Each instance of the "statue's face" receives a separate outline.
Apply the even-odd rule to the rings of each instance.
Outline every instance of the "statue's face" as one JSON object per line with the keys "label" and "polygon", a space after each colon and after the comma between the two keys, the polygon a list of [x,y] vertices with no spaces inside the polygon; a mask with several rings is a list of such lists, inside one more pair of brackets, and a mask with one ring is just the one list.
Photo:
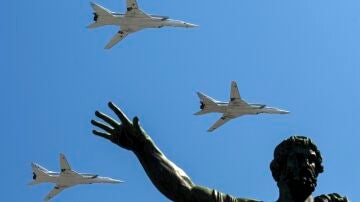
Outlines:
{"label": "statue's face", "polygon": [[302,200],[307,198],[315,189],[317,181],[316,164],[316,160],[317,156],[315,151],[305,147],[301,147],[297,146],[290,150],[287,158],[287,162],[285,167],[281,175],[281,177],[289,188],[291,193],[294,198]]}

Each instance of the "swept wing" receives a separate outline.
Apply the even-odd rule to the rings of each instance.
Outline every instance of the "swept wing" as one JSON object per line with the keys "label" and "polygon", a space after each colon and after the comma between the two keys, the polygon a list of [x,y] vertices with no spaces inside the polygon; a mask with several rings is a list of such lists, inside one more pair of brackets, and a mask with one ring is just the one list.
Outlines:
{"label": "swept wing", "polygon": [[47,201],[51,199],[62,191],[66,188],[67,188],[69,187],[61,186],[63,187],[55,186],[48,194],[44,199],[44,201]]}
{"label": "swept wing", "polygon": [[127,10],[125,14],[126,17],[136,17],[151,18],[151,16],[150,16],[144,12],[139,9],[138,5],[136,0],[127,0],[126,3]]}
{"label": "swept wing", "polygon": [[226,116],[222,116],[219,120],[214,123],[214,124],[206,131],[211,132],[213,131],[227,122],[233,118],[231,118]]}
{"label": "swept wing", "polygon": [[61,170],[60,175],[62,176],[66,175],[65,176],[73,175],[72,176],[82,177],[83,176],[78,173],[72,170],[69,163],[68,162],[64,154],[60,154],[60,166]]}
{"label": "swept wing", "polygon": [[125,38],[129,33],[130,32],[126,31],[120,30],[120,31],[116,33],[105,47],[105,49],[109,49],[113,47],[116,44]]}
{"label": "swept wing", "polygon": [[241,99],[241,98],[237,85],[238,84],[234,81],[232,81],[231,84],[230,96],[230,100],[229,104],[230,106],[233,105],[241,106],[245,107],[249,107],[250,105],[248,103]]}

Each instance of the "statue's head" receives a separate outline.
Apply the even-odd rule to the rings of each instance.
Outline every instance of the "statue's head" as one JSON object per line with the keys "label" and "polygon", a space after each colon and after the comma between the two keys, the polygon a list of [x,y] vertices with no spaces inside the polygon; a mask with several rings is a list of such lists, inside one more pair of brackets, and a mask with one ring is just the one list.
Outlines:
{"label": "statue's head", "polygon": [[278,184],[280,189],[285,185],[290,192],[290,193],[294,198],[303,199],[307,198],[315,189],[317,182],[317,178],[318,174],[323,172],[322,158],[320,152],[315,144],[309,138],[301,136],[293,136],[283,141],[275,148],[274,153],[274,158],[271,163],[270,166],[273,177]]}

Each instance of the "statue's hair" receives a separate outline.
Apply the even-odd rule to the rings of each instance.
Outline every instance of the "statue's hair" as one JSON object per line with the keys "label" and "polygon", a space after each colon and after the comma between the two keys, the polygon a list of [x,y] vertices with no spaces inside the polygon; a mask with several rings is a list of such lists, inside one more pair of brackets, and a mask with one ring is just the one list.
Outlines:
{"label": "statue's hair", "polygon": [[324,168],[322,164],[322,159],[320,151],[318,150],[316,145],[310,140],[312,139],[302,136],[292,136],[283,141],[278,145],[276,147],[274,151],[274,159],[271,161],[270,166],[273,178],[278,182],[279,181],[281,172],[283,168],[286,164],[287,157],[292,148],[298,146],[311,149],[311,150],[315,151],[317,157],[315,162],[316,166],[315,170],[316,174],[317,175],[323,172]]}

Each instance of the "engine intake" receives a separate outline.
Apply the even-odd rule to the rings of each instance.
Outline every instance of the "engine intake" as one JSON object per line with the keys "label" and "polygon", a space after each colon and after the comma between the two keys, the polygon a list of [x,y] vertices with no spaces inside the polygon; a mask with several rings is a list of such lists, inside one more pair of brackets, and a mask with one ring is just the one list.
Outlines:
{"label": "engine intake", "polygon": [[93,20],[96,22],[97,21],[99,16],[98,15],[98,14],[94,12],[93,14],[94,14]]}
{"label": "engine intake", "polygon": [[201,106],[200,104],[200,109],[204,109],[205,108],[205,104],[202,102],[200,102]]}

